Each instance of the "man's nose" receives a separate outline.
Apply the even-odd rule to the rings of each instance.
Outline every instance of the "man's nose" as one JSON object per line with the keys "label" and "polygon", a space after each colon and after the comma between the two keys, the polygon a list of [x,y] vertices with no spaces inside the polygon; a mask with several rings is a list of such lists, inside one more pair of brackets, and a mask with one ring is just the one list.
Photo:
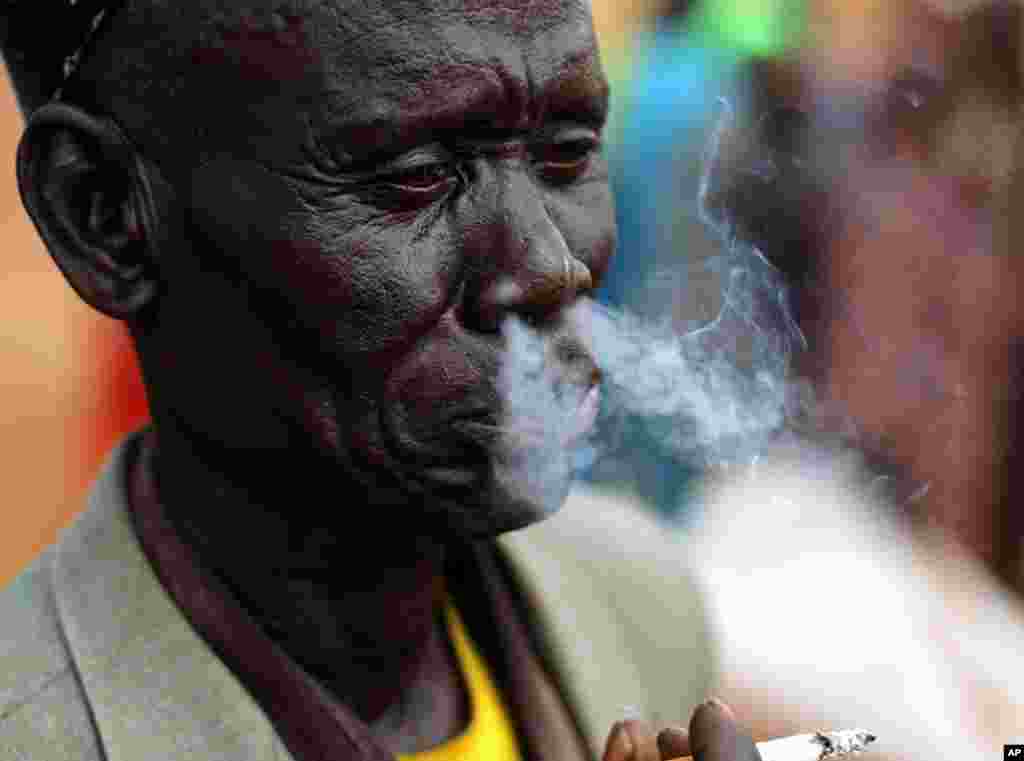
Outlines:
{"label": "man's nose", "polygon": [[470,215],[468,224],[464,226],[463,251],[467,259],[467,274],[461,310],[462,321],[467,327],[484,332],[496,332],[507,315],[515,314],[536,324],[552,320],[564,307],[594,287],[593,277],[587,265],[573,254],[549,209],[544,190],[523,166],[490,168],[489,176],[481,177],[484,186],[464,199],[472,205],[462,211]]}

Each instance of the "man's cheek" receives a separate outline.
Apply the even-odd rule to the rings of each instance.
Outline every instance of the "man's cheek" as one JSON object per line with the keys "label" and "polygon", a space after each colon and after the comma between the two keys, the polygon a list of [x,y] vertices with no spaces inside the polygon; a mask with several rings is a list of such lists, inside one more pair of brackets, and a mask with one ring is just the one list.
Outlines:
{"label": "man's cheek", "polygon": [[322,347],[328,352],[352,356],[393,354],[410,345],[423,330],[423,323],[441,312],[435,304],[443,300],[432,283],[415,281],[402,254],[372,242],[346,240],[339,236],[331,241],[283,239],[272,242],[266,255],[268,266],[261,278],[265,286],[276,290],[293,305],[296,318],[318,335]]}
{"label": "man's cheek", "polygon": [[418,419],[429,420],[451,413],[459,413],[492,411],[496,401],[493,397],[494,380],[498,371],[496,354],[483,348],[475,352],[473,345],[467,343],[464,335],[450,313],[436,325],[429,338],[419,343],[415,351],[404,357],[389,376],[386,386],[388,396],[398,401],[413,421]]}
{"label": "man's cheek", "polygon": [[349,256],[331,256],[324,246],[317,241],[307,240],[280,239],[270,243],[268,255],[269,270],[268,274],[284,292],[296,295],[296,299],[313,310],[320,312],[337,309],[339,305],[352,304],[354,297],[354,282],[358,269],[359,250],[352,251]]}

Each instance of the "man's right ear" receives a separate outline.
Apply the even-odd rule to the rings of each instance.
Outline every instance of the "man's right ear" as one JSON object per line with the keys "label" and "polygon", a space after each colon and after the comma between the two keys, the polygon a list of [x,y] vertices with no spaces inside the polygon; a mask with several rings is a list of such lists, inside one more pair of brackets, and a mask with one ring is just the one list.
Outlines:
{"label": "man's right ear", "polygon": [[135,316],[154,298],[158,283],[155,252],[156,226],[151,188],[136,150],[113,122],[93,116],[72,105],[55,102],[40,107],[30,117],[17,152],[17,178],[22,201],[55,262],[79,296],[96,309],[112,317],[128,320]]}

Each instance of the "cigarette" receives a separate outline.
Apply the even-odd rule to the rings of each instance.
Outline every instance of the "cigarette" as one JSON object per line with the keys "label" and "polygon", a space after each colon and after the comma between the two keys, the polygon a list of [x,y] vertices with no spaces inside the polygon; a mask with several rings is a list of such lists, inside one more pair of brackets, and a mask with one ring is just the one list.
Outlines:
{"label": "cigarette", "polygon": [[[865,750],[866,746],[877,739],[875,735],[862,729],[847,730],[794,735],[756,743],[757,748],[763,761],[822,761],[826,759],[854,754]],[[671,761],[685,761],[685,756]]]}

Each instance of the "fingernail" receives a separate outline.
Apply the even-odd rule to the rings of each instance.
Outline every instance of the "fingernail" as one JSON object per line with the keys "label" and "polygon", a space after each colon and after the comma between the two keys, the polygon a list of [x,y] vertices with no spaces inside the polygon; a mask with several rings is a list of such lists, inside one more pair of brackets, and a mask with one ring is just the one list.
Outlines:
{"label": "fingernail", "polygon": [[669,759],[691,755],[689,743],[689,738],[687,732],[677,727],[666,727],[657,735],[657,744],[660,755],[664,759]]}
{"label": "fingernail", "polygon": [[689,736],[691,747],[695,754],[703,750],[711,738],[721,733],[725,726],[734,725],[734,718],[731,711],[722,701],[713,698],[707,700],[696,708],[692,715],[689,726]]}
{"label": "fingernail", "polygon": [[611,758],[626,761],[632,758],[634,753],[634,747],[628,732],[623,724],[620,723],[617,727],[609,746]]}
{"label": "fingernail", "polygon": [[736,717],[731,708],[723,701],[716,697],[709,697],[705,702],[705,704],[713,708],[730,720],[735,721]]}

